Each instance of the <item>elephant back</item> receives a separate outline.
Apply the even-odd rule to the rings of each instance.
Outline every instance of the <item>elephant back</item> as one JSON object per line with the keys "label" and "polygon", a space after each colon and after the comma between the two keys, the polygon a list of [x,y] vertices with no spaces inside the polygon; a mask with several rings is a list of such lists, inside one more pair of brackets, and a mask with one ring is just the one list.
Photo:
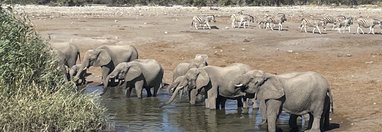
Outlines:
{"label": "elephant back", "polygon": [[97,49],[102,49],[107,51],[111,57],[111,59],[114,65],[115,66],[122,62],[129,62],[133,60],[138,59],[138,53],[135,47],[130,45],[126,45],[122,46],[120,45],[117,45],[113,46],[102,46]]}
{"label": "elephant back", "polygon": [[149,84],[152,81],[157,80],[161,81],[163,77],[163,69],[159,62],[153,59],[137,59],[130,62],[128,62],[128,64],[135,65],[139,66],[145,79]]}

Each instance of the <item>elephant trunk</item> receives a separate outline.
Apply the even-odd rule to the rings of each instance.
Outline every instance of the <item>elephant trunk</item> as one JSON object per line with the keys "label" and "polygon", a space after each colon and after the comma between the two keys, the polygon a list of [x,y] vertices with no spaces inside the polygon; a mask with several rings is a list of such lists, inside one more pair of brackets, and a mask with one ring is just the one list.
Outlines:
{"label": "elephant trunk", "polygon": [[189,99],[190,97],[190,104],[194,105],[195,103],[196,105],[196,100],[198,92],[198,90],[196,89],[192,89],[190,92],[189,97],[190,95]]}
{"label": "elephant trunk", "polygon": [[108,84],[110,77],[111,76],[107,76],[107,78],[106,78],[104,83],[103,92],[99,95],[101,95],[105,94],[108,88]]}
{"label": "elephant trunk", "polygon": [[183,87],[180,87],[176,88],[170,99],[165,103],[159,106],[162,107],[171,103],[172,103],[178,94],[178,93],[182,88],[183,90]]}
{"label": "elephant trunk", "polygon": [[85,70],[88,68],[89,64],[89,60],[88,59],[84,59],[84,61],[78,69],[77,74],[75,76],[74,81],[76,81],[80,78],[80,74]]}

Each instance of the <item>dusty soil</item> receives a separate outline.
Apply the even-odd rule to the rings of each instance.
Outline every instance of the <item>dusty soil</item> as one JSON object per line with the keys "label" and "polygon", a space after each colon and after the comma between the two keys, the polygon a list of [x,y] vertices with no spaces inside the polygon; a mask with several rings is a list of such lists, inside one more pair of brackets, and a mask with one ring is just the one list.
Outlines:
{"label": "dusty soil", "polygon": [[[141,58],[152,58],[158,60],[163,66],[165,70],[165,81],[171,83],[172,70],[177,64],[191,59],[197,54],[208,54],[210,65],[224,66],[233,63],[244,63],[250,65],[254,69],[259,69],[273,73],[281,73],[299,71],[315,71],[321,73],[330,81],[334,99],[334,113],[332,117],[332,123],[338,123],[339,127],[331,131],[380,131],[382,127],[382,102],[379,100],[382,94],[381,86],[382,56],[382,34],[370,35],[354,34],[356,27],[352,25],[352,33],[340,33],[328,30],[323,35],[299,32],[298,26],[302,16],[327,14],[332,15],[337,15],[341,14],[354,17],[363,16],[375,17],[381,14],[382,9],[370,9],[364,8],[356,9],[321,7],[285,7],[281,8],[267,7],[217,8],[219,10],[209,10],[209,8],[179,7],[143,7],[119,8],[98,6],[94,7],[58,7],[25,6],[14,8],[20,11],[24,11],[29,15],[36,30],[53,44],[58,43],[70,43],[80,46],[83,55],[86,50],[103,45],[133,45],[137,47]],[[283,31],[273,31],[257,28],[256,24],[246,29],[230,29],[229,15],[241,10],[253,15],[275,14],[279,12],[286,13],[288,20]],[[218,15],[216,23],[211,23],[216,29],[208,30],[195,30],[190,26],[192,16],[197,14],[213,14]],[[97,82],[100,78],[99,68],[91,68],[89,80]],[[380,33],[382,29],[378,27],[375,32]]]}

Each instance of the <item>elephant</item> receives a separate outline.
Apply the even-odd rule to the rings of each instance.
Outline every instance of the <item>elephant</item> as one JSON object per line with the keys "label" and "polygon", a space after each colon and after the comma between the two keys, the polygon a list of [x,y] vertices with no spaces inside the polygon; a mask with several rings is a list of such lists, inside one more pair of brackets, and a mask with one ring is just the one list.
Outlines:
{"label": "elephant", "polygon": [[[138,59],[128,62],[123,62],[117,65],[115,69],[106,77],[106,80],[109,80],[115,78],[119,80],[122,80],[123,82],[122,86],[127,88],[126,91],[125,95],[129,98],[132,89],[134,86],[138,98],[142,98],[142,88],[146,88],[148,96],[148,97],[152,97],[150,90],[150,88],[154,87],[154,92],[153,96],[155,97],[156,96],[158,91],[162,84],[162,81],[164,72],[162,66],[156,60],[152,59]],[[108,81],[106,81],[104,85],[104,89],[102,94],[103,94],[107,91],[108,87]]]}
{"label": "elephant", "polygon": [[[189,69],[194,68],[198,68],[206,66],[208,66],[208,61],[207,63],[208,56],[205,54],[197,54],[194,59],[191,60],[190,63],[179,63],[176,67],[173,72],[173,84],[177,78],[186,74]],[[171,95],[174,91],[176,87],[176,85],[170,85],[170,87],[168,87],[169,92]],[[178,93],[180,94],[180,98],[182,99],[183,95],[186,90],[182,90]]]}
{"label": "elephant", "polygon": [[76,45],[64,43],[65,44],[56,44],[52,45],[53,49],[53,52],[55,52],[58,58],[58,60],[59,64],[65,67],[64,74],[65,74],[67,79],[69,80],[70,78],[68,74],[68,70],[77,63],[77,59],[80,59],[80,53],[79,49]]}
{"label": "elephant", "polygon": [[[82,70],[78,79],[79,80],[77,80],[73,82],[77,85],[75,86],[85,85],[87,82],[85,76],[86,78],[87,70],[83,70],[83,72]],[[82,64],[77,64],[73,66],[69,69],[68,75],[69,73],[69,79],[72,80],[79,70],[80,67],[82,67]]]}
{"label": "elephant", "polygon": [[[184,88],[186,83],[188,85],[190,101],[191,104],[195,104],[198,93],[199,94],[207,93],[207,99],[205,103],[206,108],[213,109],[217,109],[221,108],[224,109],[225,105],[225,101],[228,97],[228,99],[234,99],[238,100],[238,108],[243,107],[242,99],[245,93],[240,91],[240,89],[235,87],[232,80],[233,77],[237,77],[249,71],[250,69],[249,65],[239,63],[235,63],[225,67],[211,66],[207,66],[200,68],[191,68],[184,76],[182,80],[181,84],[185,84],[184,85],[180,85],[176,88],[174,93],[170,99],[165,103],[162,106],[169,104],[172,102],[178,91]],[[247,103],[244,103],[244,107],[247,108]]]}
{"label": "elephant", "polygon": [[[119,45],[116,45],[112,46],[101,46],[95,49],[88,50],[85,54],[81,67],[80,66],[79,71],[83,71],[90,67],[91,66],[97,66],[101,67],[102,71],[102,83],[105,84],[107,75],[111,73],[118,64],[122,62],[129,62],[133,60],[138,59],[138,53],[137,49],[133,46],[129,45],[125,45],[121,46]],[[81,72],[78,72],[74,78],[74,82],[78,80]]]}
{"label": "elephant", "polygon": [[329,83],[323,76],[318,73],[310,71],[306,72],[295,72],[276,75],[259,70],[252,70],[234,79],[235,85],[237,88],[246,93],[256,94],[256,98],[260,101],[260,110],[264,118],[265,117],[268,124],[268,131],[272,132],[276,132],[276,121],[278,116],[282,110],[293,115],[299,115],[310,114],[311,129],[307,131],[320,131],[321,125],[321,117],[330,117],[322,114],[329,114],[329,112],[324,112],[326,106],[328,105],[333,112],[333,100],[330,88]]}

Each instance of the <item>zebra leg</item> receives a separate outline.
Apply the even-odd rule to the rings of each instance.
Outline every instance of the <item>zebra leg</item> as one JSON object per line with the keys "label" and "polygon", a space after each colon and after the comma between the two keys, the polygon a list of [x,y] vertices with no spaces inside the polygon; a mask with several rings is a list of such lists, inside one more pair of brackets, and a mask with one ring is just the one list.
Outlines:
{"label": "zebra leg", "polygon": [[279,31],[282,31],[282,25],[283,24],[279,23]]}
{"label": "zebra leg", "polygon": [[209,29],[211,29],[211,28],[208,22],[206,24]]}
{"label": "zebra leg", "polygon": [[348,30],[350,34],[351,33],[350,26],[348,26]]}
{"label": "zebra leg", "polygon": [[305,25],[304,27],[305,33],[307,33],[307,29]]}
{"label": "zebra leg", "polygon": [[322,34],[318,26],[316,27],[320,35],[321,34]]}
{"label": "zebra leg", "polygon": [[372,31],[372,25],[371,27],[370,25],[368,34],[370,34]]}
{"label": "zebra leg", "polygon": [[274,30],[273,27],[274,26],[273,23],[270,23],[270,29],[273,31]]}
{"label": "zebra leg", "polygon": [[194,26],[197,31],[198,29],[198,24],[196,23],[194,23]]}
{"label": "zebra leg", "polygon": [[363,35],[364,33],[363,29],[359,27],[359,28],[362,33]]}

